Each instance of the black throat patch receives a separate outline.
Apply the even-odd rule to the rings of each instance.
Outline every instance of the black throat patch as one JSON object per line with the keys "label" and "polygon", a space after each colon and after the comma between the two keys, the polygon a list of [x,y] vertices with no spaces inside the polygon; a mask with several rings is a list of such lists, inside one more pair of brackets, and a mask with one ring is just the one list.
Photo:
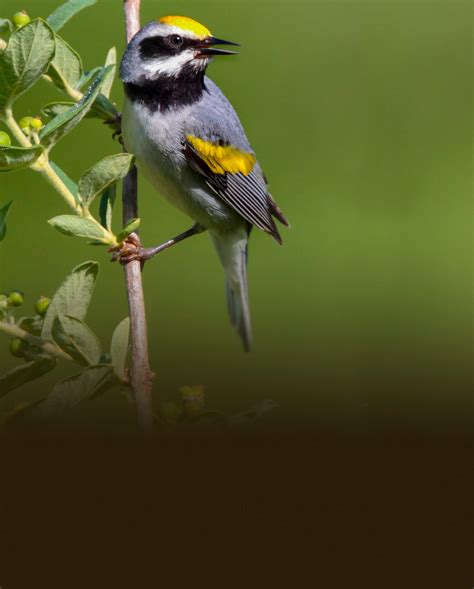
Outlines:
{"label": "black throat patch", "polygon": [[147,78],[142,79],[136,83],[124,83],[126,96],[133,102],[137,102],[143,105],[152,112],[160,111],[163,112],[167,110],[192,104],[199,101],[206,89],[204,80],[205,72],[198,72],[192,66],[182,68],[182,72],[177,76],[160,75],[154,81]]}

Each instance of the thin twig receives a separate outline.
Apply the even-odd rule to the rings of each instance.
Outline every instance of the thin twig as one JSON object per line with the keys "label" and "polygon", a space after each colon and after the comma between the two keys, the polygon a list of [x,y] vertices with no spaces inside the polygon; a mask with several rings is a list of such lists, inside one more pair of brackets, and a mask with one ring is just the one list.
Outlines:
{"label": "thin twig", "polygon": [[[130,335],[132,351],[131,384],[133,389],[139,427],[144,433],[149,434],[153,428],[153,414],[151,396],[154,375],[149,366],[148,339],[140,261],[131,261],[124,268],[130,318]],[[126,177],[123,184],[123,221],[125,226],[133,218],[138,218],[137,170],[133,168]],[[124,0],[125,22],[127,39],[128,43],[140,28],[140,0]]]}
{"label": "thin twig", "polygon": [[55,356],[64,360],[72,361],[72,357],[56,345],[53,343],[47,342],[42,339],[27,332],[16,325],[4,321],[0,321],[0,331],[13,338],[20,338],[31,344],[31,345],[39,347],[43,352],[50,356]]}

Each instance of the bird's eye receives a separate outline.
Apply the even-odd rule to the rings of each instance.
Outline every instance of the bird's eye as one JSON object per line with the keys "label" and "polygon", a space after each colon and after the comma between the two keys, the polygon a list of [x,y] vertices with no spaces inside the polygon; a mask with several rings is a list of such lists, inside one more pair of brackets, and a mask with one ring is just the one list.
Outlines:
{"label": "bird's eye", "polygon": [[180,35],[174,34],[168,37],[170,44],[176,47],[178,47],[182,45],[183,43],[183,39]]}

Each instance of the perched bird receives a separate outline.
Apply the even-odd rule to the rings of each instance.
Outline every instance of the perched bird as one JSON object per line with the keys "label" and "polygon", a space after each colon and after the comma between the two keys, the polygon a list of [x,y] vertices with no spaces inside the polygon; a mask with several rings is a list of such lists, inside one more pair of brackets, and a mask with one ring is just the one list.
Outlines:
{"label": "perched bird", "polygon": [[267,190],[267,182],[235,111],[218,86],[205,75],[207,67],[214,56],[235,54],[215,46],[236,44],[213,37],[207,28],[191,18],[180,16],[167,16],[144,26],[129,43],[121,63],[121,76],[125,90],[125,103],[122,118],[122,135],[126,149],[135,155],[138,167],[159,193],[196,222],[190,230],[155,248],[131,250],[122,252],[122,256],[145,260],[173,244],[204,230],[209,232],[225,272],[230,317],[248,352],[252,341],[246,269],[249,233],[254,225],[272,236],[280,244],[281,238],[273,218],[288,226],[288,222]]}

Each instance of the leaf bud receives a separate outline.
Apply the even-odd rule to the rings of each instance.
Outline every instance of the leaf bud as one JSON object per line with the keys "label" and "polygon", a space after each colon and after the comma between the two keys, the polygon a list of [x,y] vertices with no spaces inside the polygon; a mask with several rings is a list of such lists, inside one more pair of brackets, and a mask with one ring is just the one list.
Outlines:
{"label": "leaf bud", "polygon": [[39,117],[35,117],[31,119],[30,125],[31,129],[37,132],[37,131],[41,130],[44,125],[43,124],[43,123]]}
{"label": "leaf bud", "polygon": [[11,146],[11,139],[7,132],[1,131],[0,131],[0,147],[7,147]]}
{"label": "leaf bud", "polygon": [[29,116],[25,117],[24,117],[19,121],[19,125],[25,135],[29,135],[31,130],[31,122],[33,121],[33,117]]}
{"label": "leaf bud", "polygon": [[13,291],[9,294],[8,299],[10,303],[13,307],[18,307],[22,305],[24,301],[23,300],[23,295],[21,292],[17,291]]}
{"label": "leaf bud", "polygon": [[182,407],[176,403],[172,401],[166,401],[161,405],[160,410],[160,415],[167,423],[171,424],[175,424],[181,420],[182,414]]}
{"label": "leaf bud", "polygon": [[12,19],[15,25],[19,28],[29,23],[31,20],[29,16],[25,10],[18,12],[13,15]]}
{"label": "leaf bud", "polygon": [[14,356],[18,358],[23,358],[26,350],[27,350],[28,346],[27,342],[20,338],[15,338],[10,341],[9,348],[10,353]]}
{"label": "leaf bud", "polygon": [[35,305],[35,310],[38,315],[42,317],[44,317],[45,316],[51,302],[51,299],[47,298],[48,297],[41,296],[38,300]]}

